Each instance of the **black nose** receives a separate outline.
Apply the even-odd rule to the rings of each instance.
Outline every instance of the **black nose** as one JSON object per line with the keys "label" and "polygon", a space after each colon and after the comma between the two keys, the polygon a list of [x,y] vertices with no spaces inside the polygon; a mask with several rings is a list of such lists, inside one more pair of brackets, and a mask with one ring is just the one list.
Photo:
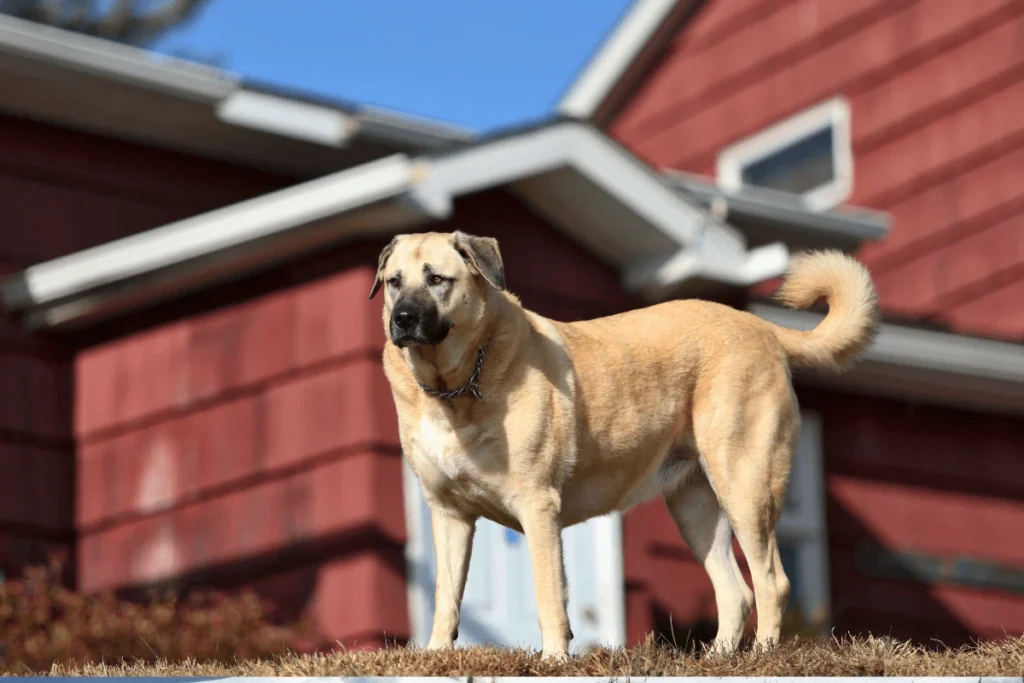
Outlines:
{"label": "black nose", "polygon": [[415,324],[416,320],[416,315],[406,308],[405,310],[397,310],[394,315],[394,322],[397,327],[403,330],[407,330]]}

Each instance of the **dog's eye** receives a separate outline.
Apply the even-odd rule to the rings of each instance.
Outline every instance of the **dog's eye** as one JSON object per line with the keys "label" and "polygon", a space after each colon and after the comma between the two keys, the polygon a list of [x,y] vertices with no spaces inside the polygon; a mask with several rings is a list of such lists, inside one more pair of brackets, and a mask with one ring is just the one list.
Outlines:
{"label": "dog's eye", "polygon": [[396,276],[393,276],[387,280],[389,286],[394,287],[398,287],[400,283],[400,278]]}
{"label": "dog's eye", "polygon": [[438,275],[434,275],[430,277],[430,283],[434,285],[438,285],[442,284],[445,280],[444,278]]}

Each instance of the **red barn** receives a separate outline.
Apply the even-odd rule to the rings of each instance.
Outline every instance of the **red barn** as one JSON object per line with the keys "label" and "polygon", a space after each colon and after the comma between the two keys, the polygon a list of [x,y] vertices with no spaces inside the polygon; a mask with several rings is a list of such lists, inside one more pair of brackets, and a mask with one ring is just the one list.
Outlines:
{"label": "red barn", "polygon": [[[1011,542],[1024,528],[1020,476],[1024,466],[1024,329],[1010,292],[1020,288],[1024,244],[1013,226],[1015,122],[1008,92],[1016,83],[1015,3],[941,6],[878,0],[839,4],[791,0],[638,0],[567,93],[558,118],[490,137],[377,109],[312,100],[256,87],[218,70],[149,57],[140,51],[7,19],[0,20],[0,196],[8,210],[1,254],[5,316],[0,339],[0,447],[9,470],[0,521],[7,572],[63,547],[75,557],[74,579],[82,589],[251,584],[293,614],[309,612],[327,637],[367,647],[391,638],[420,640],[429,617],[431,560],[415,485],[403,473],[389,389],[380,368],[380,301],[366,301],[379,247],[393,231],[454,228],[500,237],[512,290],[530,307],[560,320],[592,317],[679,295],[716,298],[792,326],[812,325],[817,314],[776,309],[762,299],[794,250],[828,246],[857,252],[873,270],[888,320],[859,368],[839,378],[808,374],[797,379],[806,424],[781,533],[795,612],[816,626],[954,641],[1024,631],[1024,558]],[[634,641],[650,629],[683,629],[709,617],[710,587],[659,503],[566,531],[571,618],[582,643]],[[466,639],[527,643],[537,638],[517,539],[488,526],[479,531],[467,594]]]}

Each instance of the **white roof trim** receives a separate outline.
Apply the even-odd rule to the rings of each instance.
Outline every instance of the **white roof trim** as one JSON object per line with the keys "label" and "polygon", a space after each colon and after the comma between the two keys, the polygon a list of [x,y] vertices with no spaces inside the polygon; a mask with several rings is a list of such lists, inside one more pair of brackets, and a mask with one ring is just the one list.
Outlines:
{"label": "white roof trim", "polygon": [[317,105],[263,93],[238,89],[216,105],[217,117],[226,123],[329,146],[344,147],[359,127],[355,117],[347,115],[334,108]]}
{"label": "white roof trim", "polygon": [[226,96],[241,83],[241,77],[235,73],[157,54],[149,51],[4,15],[0,20],[0,52],[30,57],[37,60],[80,71],[110,76],[195,99],[216,100]]}
{"label": "white roof trim", "polygon": [[[295,95],[254,86],[236,73],[0,14],[0,72],[45,83],[56,91],[50,100],[15,88],[0,103],[4,111],[86,130],[208,154],[270,170],[316,175],[345,166],[343,157],[309,155],[308,142],[332,148],[344,147],[352,136],[389,145],[394,151],[437,149],[470,141],[477,136],[472,129],[381,108],[310,101]],[[143,110],[135,126],[126,126],[103,97],[105,86],[121,94],[125,87],[146,94],[158,93],[185,107],[182,128],[170,130],[164,121],[149,122]],[[258,136],[215,136],[217,119],[223,124],[237,125],[297,142],[293,158],[280,152],[280,147],[265,152],[259,148],[266,140]],[[68,107],[67,99],[84,86],[100,93],[83,107]],[[169,101],[157,99],[146,106],[158,109]]]}
{"label": "white roof trim", "polygon": [[722,258],[706,252],[704,244],[645,262],[637,263],[626,271],[624,278],[628,288],[643,293],[648,299],[657,300],[671,295],[678,285],[687,281],[706,280],[723,283],[738,287],[748,287],[783,274],[788,264],[789,249],[783,243],[771,243],[745,252],[742,259]]}
{"label": "white roof trim", "polygon": [[[427,187],[443,188],[446,192],[461,195],[504,184],[517,179],[535,175],[561,167],[571,167],[634,210],[638,214],[681,244],[689,244],[696,239],[703,223],[703,212],[661,182],[653,182],[652,172],[627,152],[591,128],[573,123],[560,123],[525,135],[509,137],[452,154],[432,162]],[[732,229],[723,227],[715,236],[735,248],[742,248],[742,240]]]}
{"label": "white roof trim", "polygon": [[574,82],[558,104],[557,110],[562,114],[576,118],[587,119],[591,118],[626,71],[676,7],[680,0],[634,0],[631,7]]}
{"label": "white roof trim", "polygon": [[[972,409],[1024,414],[1024,345],[885,323],[881,327],[878,335],[861,360],[850,370],[841,374],[811,372],[803,375],[811,383],[843,387],[863,392]],[[788,309],[766,304],[753,304],[747,309],[758,316],[782,326],[797,329],[812,329],[823,318],[822,314]]]}
{"label": "white roof trim", "polygon": [[23,273],[26,294],[34,304],[43,304],[212,253],[241,245],[300,224],[307,224],[377,200],[395,196],[408,188],[411,182],[410,161],[403,155],[395,155],[362,166],[107,243],[27,268]]}
{"label": "white roof trim", "polygon": [[[565,182],[564,172],[570,171],[570,191],[599,194],[564,196],[560,209],[580,243],[597,249],[609,231],[635,230],[625,242],[648,245],[632,256],[615,253],[605,256],[631,274],[626,284],[640,291],[652,286],[665,289],[693,276],[744,285],[783,274],[788,256],[781,244],[747,252],[741,235],[715,220],[663,183],[658,175],[595,129],[577,122],[559,122],[437,156],[412,159],[397,155],[40,264],[6,280],[2,298],[7,310],[29,310],[30,325],[56,327],[132,297],[145,301],[145,286],[165,295],[176,281],[198,288],[237,272],[249,272],[334,240],[424,223],[450,215],[454,198],[494,186],[513,185],[528,203],[538,184]],[[579,225],[589,209],[587,197],[610,203],[630,219],[630,228],[606,219],[603,225]],[[370,218],[330,221],[333,229],[310,236],[299,229],[373,204],[379,211]],[[657,267],[645,276],[628,258],[649,264],[663,258],[666,244],[678,258],[686,257],[690,267]],[[260,251],[252,247],[271,238],[291,240]]]}

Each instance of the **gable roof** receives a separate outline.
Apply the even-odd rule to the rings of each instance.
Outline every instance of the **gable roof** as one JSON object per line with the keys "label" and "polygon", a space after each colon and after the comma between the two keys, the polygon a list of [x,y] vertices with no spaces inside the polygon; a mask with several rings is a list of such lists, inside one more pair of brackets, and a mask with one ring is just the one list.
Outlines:
{"label": "gable roof", "polygon": [[702,0],[633,0],[626,11],[572,83],[557,105],[558,114],[568,117],[604,122],[613,112],[618,103],[631,89],[638,77],[660,53],[700,5]]}
{"label": "gable roof", "polygon": [[449,217],[456,197],[490,188],[505,187],[543,218],[604,261],[620,269],[629,288],[654,299],[683,290],[699,291],[710,283],[744,287],[782,274],[789,259],[786,247],[779,242],[748,250],[742,234],[669,187],[659,174],[595,128],[579,122],[557,120],[444,152],[413,157],[399,154],[33,266],[3,282],[3,304],[8,310],[21,312],[31,328],[75,327],[262,269],[328,244],[394,232]]}
{"label": "gable roof", "polygon": [[312,98],[251,82],[232,72],[159,55],[129,46],[0,15],[0,111],[84,131],[302,177],[327,173],[399,152],[421,153],[473,140],[475,132],[465,128],[383,109]]}

